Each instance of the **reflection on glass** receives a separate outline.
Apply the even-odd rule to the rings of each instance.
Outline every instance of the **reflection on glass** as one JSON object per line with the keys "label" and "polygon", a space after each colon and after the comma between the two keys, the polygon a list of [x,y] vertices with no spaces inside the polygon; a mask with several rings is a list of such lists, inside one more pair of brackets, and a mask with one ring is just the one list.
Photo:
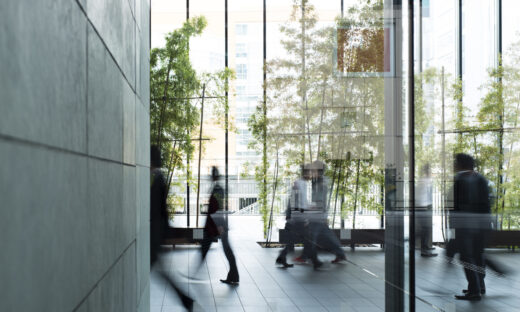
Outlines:
{"label": "reflection on glass", "polygon": [[[228,174],[229,210],[228,220],[242,286],[251,281],[251,294],[268,310],[297,310],[308,305],[327,310],[345,310],[406,311],[415,300],[418,310],[463,310],[467,307],[455,299],[485,301],[483,274],[486,265],[485,292],[490,296],[504,285],[503,277],[514,279],[501,259],[516,261],[515,255],[500,249],[489,251],[484,247],[503,247],[518,225],[517,193],[518,63],[516,49],[520,37],[513,31],[515,2],[504,0],[503,47],[503,67],[499,67],[496,0],[463,1],[462,82],[457,78],[458,50],[458,2],[422,1],[423,8],[415,8],[414,73],[407,74],[408,8],[389,8],[390,1],[342,1],[325,1],[283,0],[266,2],[265,65],[263,1],[228,0],[228,65],[234,76],[228,80],[229,108]],[[192,130],[193,147],[190,178],[186,178],[185,168],[176,172],[171,194],[177,197],[174,224],[180,228],[186,226],[186,179],[191,185],[190,203],[193,216],[198,198],[201,213],[207,213],[212,186],[209,168],[216,165],[222,170],[226,163],[222,102],[209,98],[205,100],[203,127]],[[197,73],[214,73],[225,68],[224,0],[212,2],[190,0],[190,16],[203,15],[209,20],[205,33],[190,41],[190,56]],[[489,210],[485,214],[494,231],[457,231],[457,215],[462,199],[476,193],[489,195]],[[487,182],[485,191],[450,192],[460,181],[460,169],[451,168],[456,154],[473,155],[476,165],[470,171]],[[207,266],[190,279],[212,280],[218,262],[209,250],[205,259]],[[240,302],[226,295],[221,305],[247,305],[248,296],[237,290]],[[408,168],[410,139],[415,148],[415,168]],[[414,109],[415,119],[412,129],[408,128],[408,109]],[[414,82],[414,101],[410,102],[405,94]],[[199,138],[203,137],[200,172],[198,168]],[[460,214],[465,221],[478,219],[471,213]],[[256,241],[263,247],[281,247],[279,253],[258,247]],[[408,183],[414,179],[415,195]],[[415,220],[411,219],[411,210],[415,208]],[[273,269],[275,264],[288,271]],[[203,104],[196,99],[197,110]],[[212,294],[215,290],[200,287]],[[412,195],[416,198],[409,208]]]}

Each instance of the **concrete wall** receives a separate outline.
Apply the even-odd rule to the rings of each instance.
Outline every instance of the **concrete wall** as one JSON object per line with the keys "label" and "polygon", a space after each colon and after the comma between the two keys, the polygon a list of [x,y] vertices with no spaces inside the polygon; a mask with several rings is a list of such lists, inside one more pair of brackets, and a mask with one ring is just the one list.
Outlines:
{"label": "concrete wall", "polygon": [[50,1],[10,0],[0,2],[0,311],[149,311],[149,5],[149,0],[54,0]]}

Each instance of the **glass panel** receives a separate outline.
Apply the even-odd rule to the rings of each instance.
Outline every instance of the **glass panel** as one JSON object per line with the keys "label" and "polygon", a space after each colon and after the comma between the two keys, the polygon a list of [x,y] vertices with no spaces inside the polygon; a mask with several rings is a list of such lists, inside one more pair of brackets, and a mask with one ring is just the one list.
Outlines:
{"label": "glass panel", "polygon": [[[263,1],[258,0],[254,1],[228,0],[229,24],[229,65],[236,73],[236,78],[232,83],[233,90],[230,97],[231,112],[235,128],[231,134],[230,172],[230,209],[236,213],[230,219],[237,215],[238,221],[243,216],[256,216],[251,218],[255,223],[260,224],[258,204],[258,186],[255,177],[255,168],[261,161],[259,152],[249,147],[253,140],[248,123],[257,106],[261,103],[263,96]],[[248,230],[248,236],[259,240],[263,238],[261,229],[256,228]]]}
{"label": "glass panel", "polygon": [[[454,294],[462,296],[459,285],[468,290],[471,297],[462,299],[480,299],[481,292],[489,293],[491,288],[501,289],[507,281],[496,278],[495,263],[498,271],[503,270],[500,261],[515,262],[517,257],[505,248],[499,248],[507,237],[512,238],[518,220],[516,191],[517,179],[517,136],[516,124],[518,117],[517,79],[514,73],[518,71],[515,43],[519,41],[517,33],[518,4],[514,1],[479,0],[475,1],[462,1],[462,81],[458,81],[456,67],[458,55],[457,45],[458,1],[425,1],[428,11],[423,18],[423,31],[422,68],[416,65],[415,112],[415,154],[416,267],[417,310],[441,309],[447,311],[466,310],[466,302],[449,298]],[[497,9],[500,1],[503,5],[502,12],[503,68],[500,67],[499,42],[499,15]],[[508,304],[505,295],[501,303]],[[475,305],[472,309],[486,309]]]}
{"label": "glass panel", "polygon": [[462,31],[463,41],[463,88],[464,94],[463,101],[467,110],[466,114],[469,125],[475,122],[478,109],[478,105],[485,92],[481,87],[488,79],[488,69],[495,67],[497,63],[496,42],[497,44],[496,31],[496,1],[492,0],[478,0],[474,1],[463,1],[463,27]]}
{"label": "glass panel", "polygon": [[519,119],[520,97],[518,96],[520,88],[519,80],[520,64],[520,26],[517,21],[518,17],[514,10],[520,10],[520,3],[508,0],[502,1],[503,9],[503,24],[502,28],[503,32],[503,58],[504,74],[503,78],[505,122],[504,127],[509,129],[504,134],[504,175],[503,179],[504,183],[503,208],[496,211],[502,210],[501,218],[497,223],[502,230],[518,230],[520,226],[520,198],[516,189],[520,178],[519,172],[519,157],[518,136]]}
{"label": "glass panel", "polygon": [[[247,307],[252,295],[262,308],[293,310],[315,307],[322,310],[345,310],[404,311],[408,309],[410,287],[409,240],[415,234],[408,231],[409,170],[407,108],[407,23],[406,6],[390,7],[391,1],[345,1],[342,13],[340,0],[309,1],[291,0],[267,1],[266,47],[267,59],[266,108],[263,99],[263,1],[228,0],[228,64],[237,76],[229,80],[229,186],[230,234],[240,266],[241,282],[247,285],[248,292],[238,291],[210,303],[218,309],[231,305]],[[225,69],[224,1],[191,0],[189,16],[205,16],[207,25],[203,33],[190,41],[190,56],[193,67],[206,85],[202,134],[198,124],[189,131],[194,147],[189,163],[190,177],[186,174],[187,158],[181,155],[184,166],[175,171],[174,186],[169,193],[177,200],[173,204],[178,215],[174,219],[174,227],[186,227],[187,183],[190,183],[190,226],[194,228],[197,197],[202,212],[206,211],[212,184],[210,179],[211,167],[217,165],[223,175],[225,162],[222,91],[206,77]],[[277,241],[290,247],[292,238],[296,244],[296,255],[325,271],[313,273],[306,267],[294,267],[294,275],[271,269],[279,250],[259,249],[255,241],[272,248]],[[451,51],[447,44],[431,43],[424,58],[425,69],[441,65],[452,66],[453,56],[436,56],[438,50]],[[188,101],[199,111],[202,105],[201,88]],[[178,2],[177,28],[186,17],[181,8],[186,4]],[[434,126],[428,124],[421,128],[421,136],[433,136]],[[207,278],[214,278],[215,266],[208,259]],[[200,141],[202,145],[200,163],[200,195],[197,194]],[[190,259],[192,251],[187,249],[177,253],[188,256],[180,264]],[[354,254],[340,245],[362,249]],[[259,258],[251,257],[243,251],[253,251]],[[432,97],[428,105],[433,106],[437,98]],[[214,292],[213,287],[204,287],[204,291]],[[198,227],[206,223],[201,216]],[[337,262],[348,263],[344,266],[336,266]]]}

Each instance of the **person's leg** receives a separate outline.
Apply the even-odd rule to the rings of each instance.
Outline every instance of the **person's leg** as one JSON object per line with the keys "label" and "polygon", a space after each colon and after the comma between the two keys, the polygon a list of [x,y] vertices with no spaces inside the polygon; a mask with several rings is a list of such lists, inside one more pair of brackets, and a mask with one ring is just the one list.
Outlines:
{"label": "person's leg", "polygon": [[212,237],[208,234],[206,230],[204,230],[204,236],[202,241],[201,242],[201,247],[200,249],[201,253],[201,257],[199,265],[197,269],[197,273],[199,271],[203,264],[209,250],[213,241],[213,237]]}
{"label": "person's leg", "polygon": [[194,300],[186,294],[180,289],[172,278],[168,273],[163,260],[161,258],[163,254],[159,252],[154,262],[151,263],[152,268],[153,268],[157,271],[159,276],[166,281],[168,285],[172,288],[180,299],[185,308],[189,311],[193,309]]}
{"label": "person's leg", "polygon": [[293,232],[294,230],[290,223],[286,221],[285,229],[288,233],[288,235],[290,242],[285,245],[285,246],[280,253],[276,260],[276,263],[281,264],[282,264],[287,267],[287,254],[294,251],[294,240],[295,236]]}
{"label": "person's leg", "polygon": [[225,255],[229,263],[230,269],[226,279],[226,281],[236,283],[240,282],[239,281],[239,276],[238,269],[236,264],[236,260],[229,242],[228,232],[226,229],[221,235],[221,240],[222,242]]}
{"label": "person's leg", "polygon": [[416,210],[415,221],[415,225],[416,235],[415,233],[416,241],[420,242],[420,246],[421,254],[424,255],[427,251],[427,244],[426,221],[426,214],[425,207],[417,207]]}
{"label": "person's leg", "polygon": [[289,253],[294,253],[294,246],[296,241],[300,240],[298,232],[297,224],[293,221],[286,223],[285,229],[289,231],[290,242],[286,245],[286,254]]}
{"label": "person's leg", "polygon": [[282,262],[286,262],[288,252],[288,248],[289,244],[288,245],[287,243],[281,251],[277,259],[277,261],[280,260]]}
{"label": "person's leg", "polygon": [[433,210],[432,205],[431,205],[427,207],[427,214],[426,233],[426,248],[429,250],[434,250],[433,245]]}
{"label": "person's leg", "polygon": [[[294,235],[294,242],[303,242],[303,246],[304,246],[303,250],[300,255],[294,258],[294,260],[300,263],[304,263],[309,258],[310,250],[309,230],[307,225],[302,221],[294,221],[293,227],[294,229],[293,233]],[[295,252],[294,244],[289,248],[293,249],[289,252]]]}
{"label": "person's leg", "polygon": [[[276,259],[276,264],[284,265],[282,266],[285,268],[292,267],[295,265],[287,263],[287,254],[289,253],[291,244],[287,244],[282,250],[279,255]],[[294,249],[294,245],[292,245],[293,247]]]}
{"label": "person's leg", "polygon": [[[423,254],[428,252],[428,228],[427,224],[428,220],[427,212],[426,211],[422,211],[418,213],[419,222],[420,244],[420,249]],[[421,207],[421,209],[426,209],[425,207]]]}
{"label": "person's leg", "polygon": [[418,224],[419,226],[417,230],[420,236],[420,244],[421,256],[426,257],[430,257],[437,256],[437,254],[432,252],[431,244],[432,226],[432,214],[431,205],[426,207],[421,207],[421,211],[417,213],[418,217]]}
{"label": "person's leg", "polygon": [[461,251],[461,255],[460,257],[463,262],[465,275],[468,282],[468,294],[475,295],[480,295],[481,291],[480,286],[479,275],[477,269],[477,262],[475,252],[475,243],[473,237],[466,233],[463,239],[463,244],[460,245]]}
{"label": "person's leg", "polygon": [[320,234],[320,230],[319,225],[315,222],[311,222],[309,225],[309,236],[310,234],[309,245],[308,256],[311,260],[313,262],[314,268],[319,268],[322,264],[322,263],[318,258],[317,252],[318,242],[318,238]]}
{"label": "person's leg", "polygon": [[303,250],[301,255],[299,258],[304,261],[311,258],[312,256],[312,226],[311,224],[307,224],[307,226],[304,222],[300,222],[298,232],[300,236],[303,240]]}
{"label": "person's leg", "polygon": [[336,263],[343,260],[346,260],[346,258],[343,248],[342,250],[341,242],[330,228],[326,227],[325,230],[324,234],[325,234],[331,249],[331,252],[335,254],[337,258],[332,263]]}
{"label": "person's leg", "polygon": [[478,274],[479,278],[479,284],[481,293],[483,294],[486,292],[485,281],[484,283],[485,273],[485,262],[486,264],[484,250],[486,237],[485,237],[484,233],[479,233],[475,241],[475,246],[476,264],[479,270]]}
{"label": "person's leg", "polygon": [[176,284],[169,274],[168,274],[162,270],[160,270],[159,274],[172,288],[176,293],[181,300],[185,308],[189,311],[192,309],[194,301],[194,300],[183,292]]}

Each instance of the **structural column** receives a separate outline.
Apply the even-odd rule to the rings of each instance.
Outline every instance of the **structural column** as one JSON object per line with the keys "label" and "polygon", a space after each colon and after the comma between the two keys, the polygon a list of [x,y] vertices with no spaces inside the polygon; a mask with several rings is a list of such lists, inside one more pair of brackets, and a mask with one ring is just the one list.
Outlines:
{"label": "structural column", "polygon": [[404,234],[404,218],[403,209],[404,205],[403,188],[404,183],[403,174],[404,154],[403,137],[402,82],[402,0],[384,0],[384,18],[385,28],[391,30],[386,34],[391,37],[385,40],[390,40],[390,44],[385,44],[385,55],[389,55],[391,63],[390,74],[384,78],[385,133],[384,140],[385,162],[385,280],[385,311],[403,312],[405,307],[404,297],[405,279]]}

